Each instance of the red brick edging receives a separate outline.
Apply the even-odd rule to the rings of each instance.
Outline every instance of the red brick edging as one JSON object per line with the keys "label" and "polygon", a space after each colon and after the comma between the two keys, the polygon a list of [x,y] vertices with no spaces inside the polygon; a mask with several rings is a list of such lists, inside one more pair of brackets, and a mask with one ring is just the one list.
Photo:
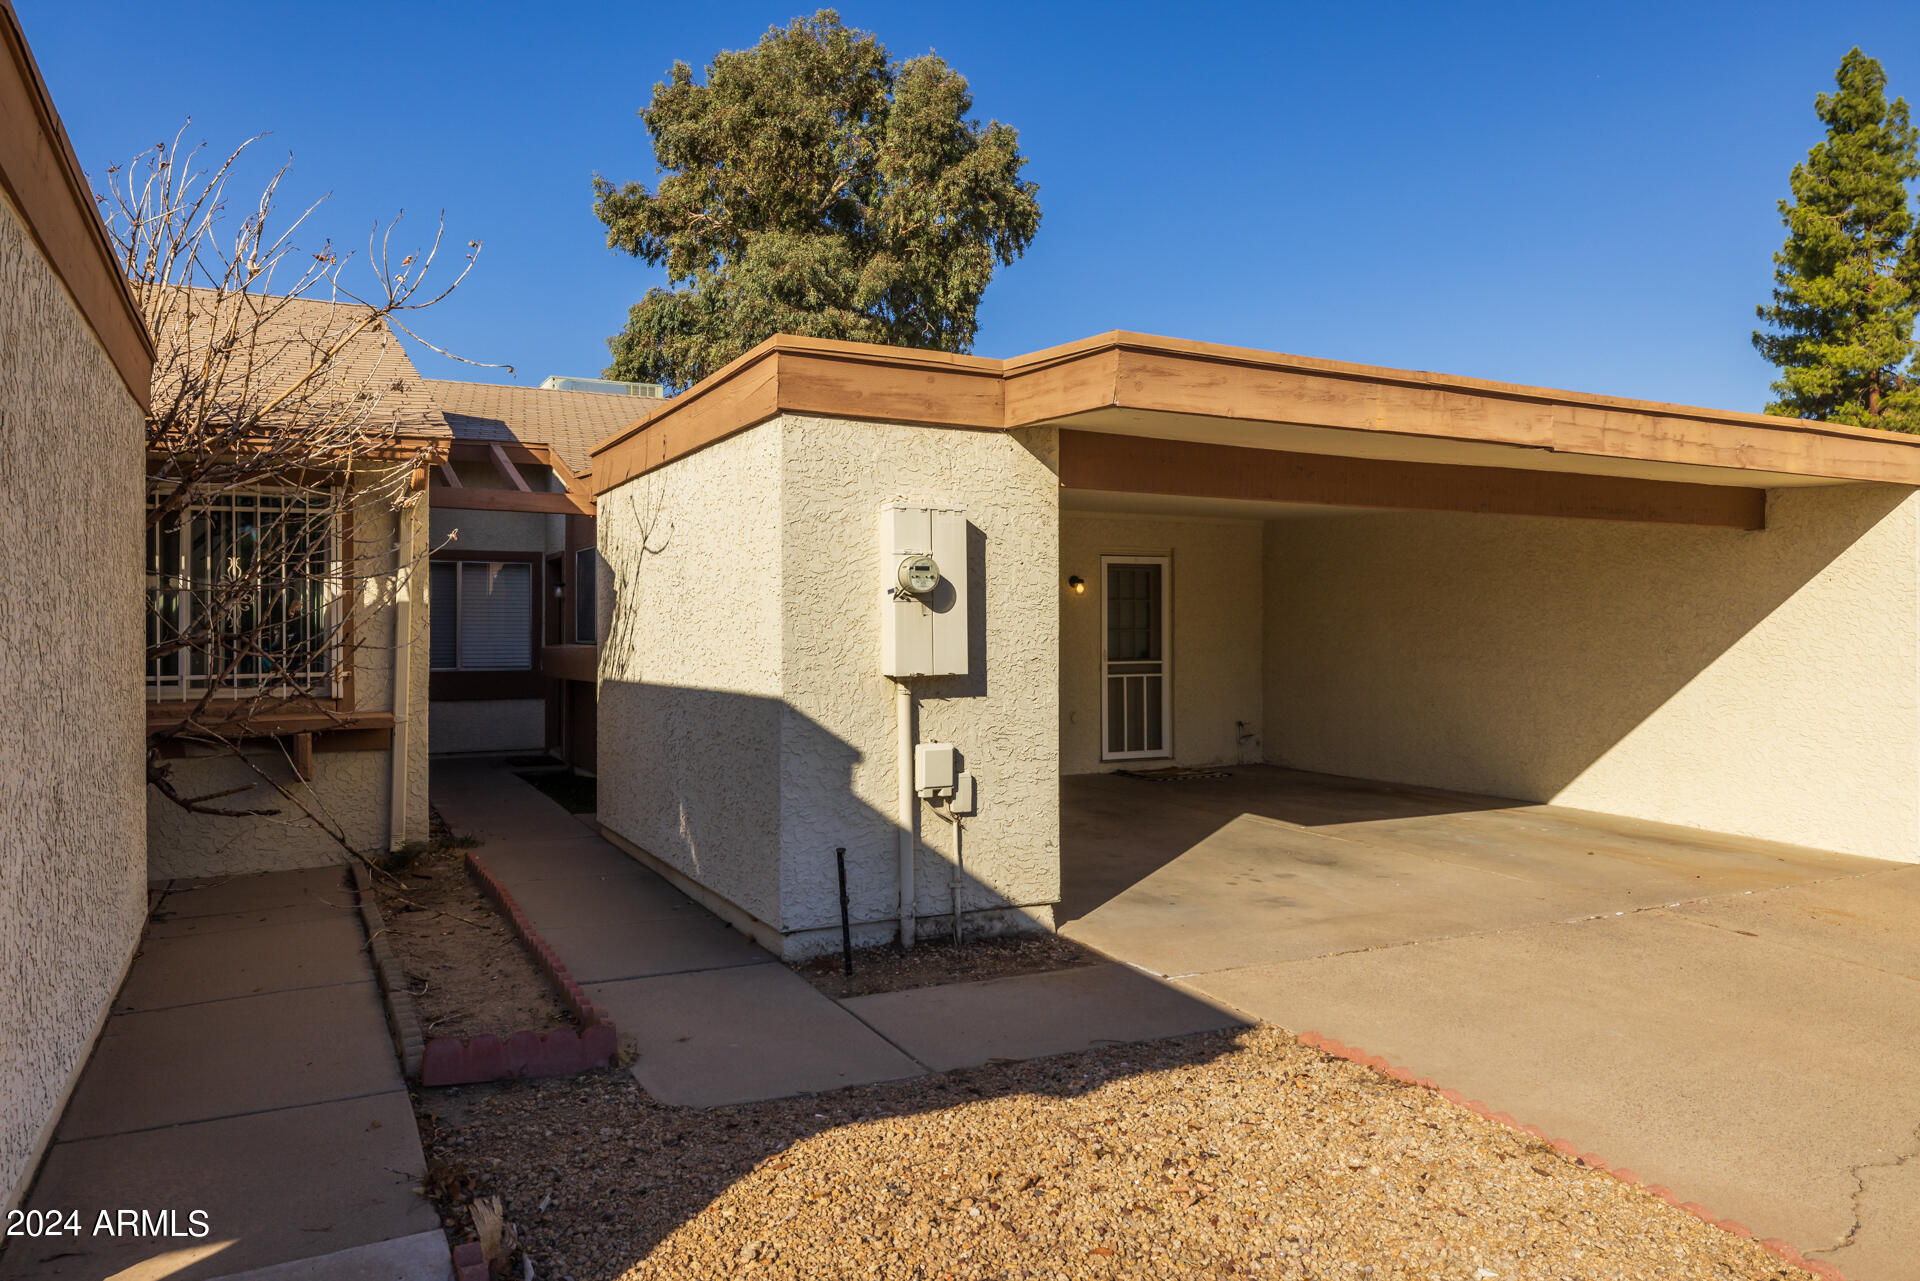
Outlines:
{"label": "red brick edging", "polygon": [[[1755,1234],[1743,1224],[1731,1219],[1718,1219],[1697,1202],[1684,1201],[1664,1185],[1647,1185],[1630,1169],[1614,1168],[1594,1153],[1584,1153],[1569,1140],[1549,1138],[1538,1126],[1521,1124],[1508,1113],[1493,1111],[1484,1101],[1466,1099],[1459,1091],[1442,1087],[1429,1078],[1420,1077],[1381,1058],[1309,1030],[1297,1035],[1298,1042],[1327,1054],[1371,1069],[1392,1080],[1423,1088],[1488,1119],[1539,1140],[1572,1159],[1626,1183],[1641,1186],[1666,1203],[1735,1236],[1752,1240]],[[1796,1247],[1776,1237],[1758,1240],[1760,1246],[1783,1261],[1829,1281],[1846,1281],[1839,1269],[1828,1262],[1807,1259]]]}
{"label": "red brick edging", "polygon": [[445,1035],[427,1042],[422,1056],[421,1083],[430,1086],[477,1083],[512,1077],[541,1077],[567,1075],[607,1066],[614,1058],[618,1042],[613,1024],[597,1011],[548,943],[535,931],[512,895],[471,851],[465,855],[466,868],[480,890],[506,915],[563,1002],[580,1024],[579,1030],[560,1028],[541,1033],[520,1030],[506,1038],[483,1034],[466,1040]]}
{"label": "red brick edging", "polygon": [[452,1258],[456,1281],[490,1281],[490,1272],[481,1247],[478,1242],[466,1242],[453,1247]]}

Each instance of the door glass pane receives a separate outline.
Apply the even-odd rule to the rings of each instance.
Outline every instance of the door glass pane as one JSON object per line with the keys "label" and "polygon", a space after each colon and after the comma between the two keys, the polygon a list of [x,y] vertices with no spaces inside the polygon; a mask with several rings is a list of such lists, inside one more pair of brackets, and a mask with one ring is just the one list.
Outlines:
{"label": "door glass pane", "polygon": [[1108,660],[1113,661],[1158,660],[1161,656],[1161,565],[1110,564],[1107,571]]}

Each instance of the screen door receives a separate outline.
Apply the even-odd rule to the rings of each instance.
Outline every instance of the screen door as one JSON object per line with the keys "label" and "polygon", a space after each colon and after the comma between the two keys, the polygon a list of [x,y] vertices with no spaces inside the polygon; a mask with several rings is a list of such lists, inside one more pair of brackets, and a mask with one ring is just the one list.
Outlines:
{"label": "screen door", "polygon": [[1170,561],[1164,557],[1103,557],[1103,759],[1114,760],[1171,756],[1171,689],[1168,636]]}

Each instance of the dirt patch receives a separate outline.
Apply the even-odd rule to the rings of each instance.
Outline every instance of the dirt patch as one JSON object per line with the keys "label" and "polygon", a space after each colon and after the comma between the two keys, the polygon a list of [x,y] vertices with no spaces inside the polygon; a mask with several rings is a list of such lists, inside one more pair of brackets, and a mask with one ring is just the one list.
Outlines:
{"label": "dirt patch", "polygon": [[820,990],[835,999],[943,984],[1055,971],[1097,963],[1105,959],[1054,933],[980,939],[962,943],[919,941],[912,951],[903,953],[892,945],[860,949],[854,953],[854,976],[845,977],[840,954],[789,963],[791,968]]}
{"label": "dirt patch", "polygon": [[464,867],[465,850],[443,836],[423,851],[411,851],[392,875],[375,876],[375,888],[390,944],[416,1002],[425,1038],[490,1034],[504,1036],[520,1030],[542,1031],[575,1024],[509,923],[479,891]]}
{"label": "dirt patch", "polygon": [[1100,1050],[759,1104],[698,1111],[657,1105],[624,1073],[419,1093],[432,1193],[460,1229],[472,1196],[500,1195],[538,1277],[661,1279],[822,1278],[1394,1277],[1710,1281],[1806,1278],[1759,1248],[1433,1094],[1310,1050],[1276,1029],[1263,1028]]}

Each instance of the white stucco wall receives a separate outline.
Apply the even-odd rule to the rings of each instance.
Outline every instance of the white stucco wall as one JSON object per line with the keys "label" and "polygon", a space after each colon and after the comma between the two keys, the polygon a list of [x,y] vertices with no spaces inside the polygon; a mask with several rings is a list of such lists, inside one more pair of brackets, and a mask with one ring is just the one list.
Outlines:
{"label": "white stucco wall", "polygon": [[[249,789],[218,802],[235,809],[277,808],[278,816],[245,818],[191,814],[149,789],[147,803],[148,874],[155,879],[239,874],[343,862],[349,857],[342,846],[242,762],[226,755],[210,759],[173,760],[175,784],[191,796],[248,783]],[[316,751],[312,781],[297,781],[283,753],[265,743],[249,750],[249,759],[340,832],[355,851],[385,850],[390,840],[391,750]],[[376,520],[361,512],[355,521],[356,563],[375,567],[375,578],[362,585],[357,644],[352,655],[354,705],[361,711],[393,710],[394,614],[389,590],[400,518],[412,521],[416,548],[423,557],[428,515],[418,503],[405,514]],[[422,558],[410,578],[411,592],[408,698],[406,840],[425,840],[428,834],[430,578]]]}
{"label": "white stucco wall", "polygon": [[143,813],[143,415],[78,308],[41,255],[16,208],[0,192],[0,494],[0,700],[8,710],[0,720],[0,1093],[0,1210],[16,1207],[137,944],[146,909]]}
{"label": "white stucco wall", "polygon": [[[1212,765],[1261,760],[1260,726],[1264,713],[1262,667],[1262,527],[1261,522],[1065,511],[1060,521],[1060,575],[1079,575],[1088,585],[1082,596],[1061,591],[1060,770],[1069,774],[1109,769]],[[1102,555],[1170,556],[1171,560],[1172,756],[1166,759],[1101,762]]]}
{"label": "white stucco wall", "polygon": [[[550,550],[550,526],[565,518],[536,513],[435,508],[429,517],[433,549],[447,548],[467,552],[489,551],[544,552]],[[458,461],[451,464],[465,488],[502,491],[506,486],[496,470],[487,462]],[[550,471],[528,467],[523,470],[523,476],[534,489],[550,489]]]}
{"label": "white stucco wall", "polygon": [[1290,766],[1532,799],[1889,859],[1920,860],[1920,498],[1904,487],[1850,485],[1773,491],[1765,531],[1753,532],[1606,522],[1404,513],[1274,522],[1267,525],[1267,735],[1269,758]]}
{"label": "white stucco wall", "polygon": [[603,562],[601,607],[607,618],[601,649],[597,755],[599,822],[762,921],[779,921],[779,792],[781,667],[780,426],[775,422],[735,435],[599,497],[596,534]]}
{"label": "white stucco wall", "polygon": [[441,753],[472,753],[545,750],[546,705],[543,699],[488,699],[484,700],[442,700],[431,703],[431,721],[435,738],[434,751]]}
{"label": "white stucco wall", "polygon": [[[817,945],[806,933],[838,927],[834,848],[847,847],[853,920],[890,935],[898,915],[894,684],[879,674],[878,523],[881,504],[891,499],[963,505],[968,510],[973,674],[920,681],[919,739],[956,743],[979,782],[979,810],[965,833],[966,911],[997,914],[982,927],[1042,919],[1058,896],[1057,493],[1053,432],[981,433],[792,417],[744,431],[600,497],[598,523],[605,625],[599,707],[600,820],[609,830],[787,937],[790,952]],[[947,913],[952,832],[929,814],[917,877],[919,914]]]}
{"label": "white stucco wall", "polygon": [[[880,674],[879,512],[892,499],[966,508],[971,639],[969,676],[917,679],[918,741],[953,743],[978,784],[978,813],[965,821],[963,911],[1047,906],[1058,900],[1058,526],[1057,436],[1053,431],[972,432],[794,416],[784,432],[782,813],[783,927],[790,932],[838,928],[834,848],[847,847],[851,916],[860,922],[892,922],[898,917],[895,683]],[[915,880],[917,914],[936,918],[951,911],[952,827],[926,810]],[[828,936],[814,945],[838,947]]]}

